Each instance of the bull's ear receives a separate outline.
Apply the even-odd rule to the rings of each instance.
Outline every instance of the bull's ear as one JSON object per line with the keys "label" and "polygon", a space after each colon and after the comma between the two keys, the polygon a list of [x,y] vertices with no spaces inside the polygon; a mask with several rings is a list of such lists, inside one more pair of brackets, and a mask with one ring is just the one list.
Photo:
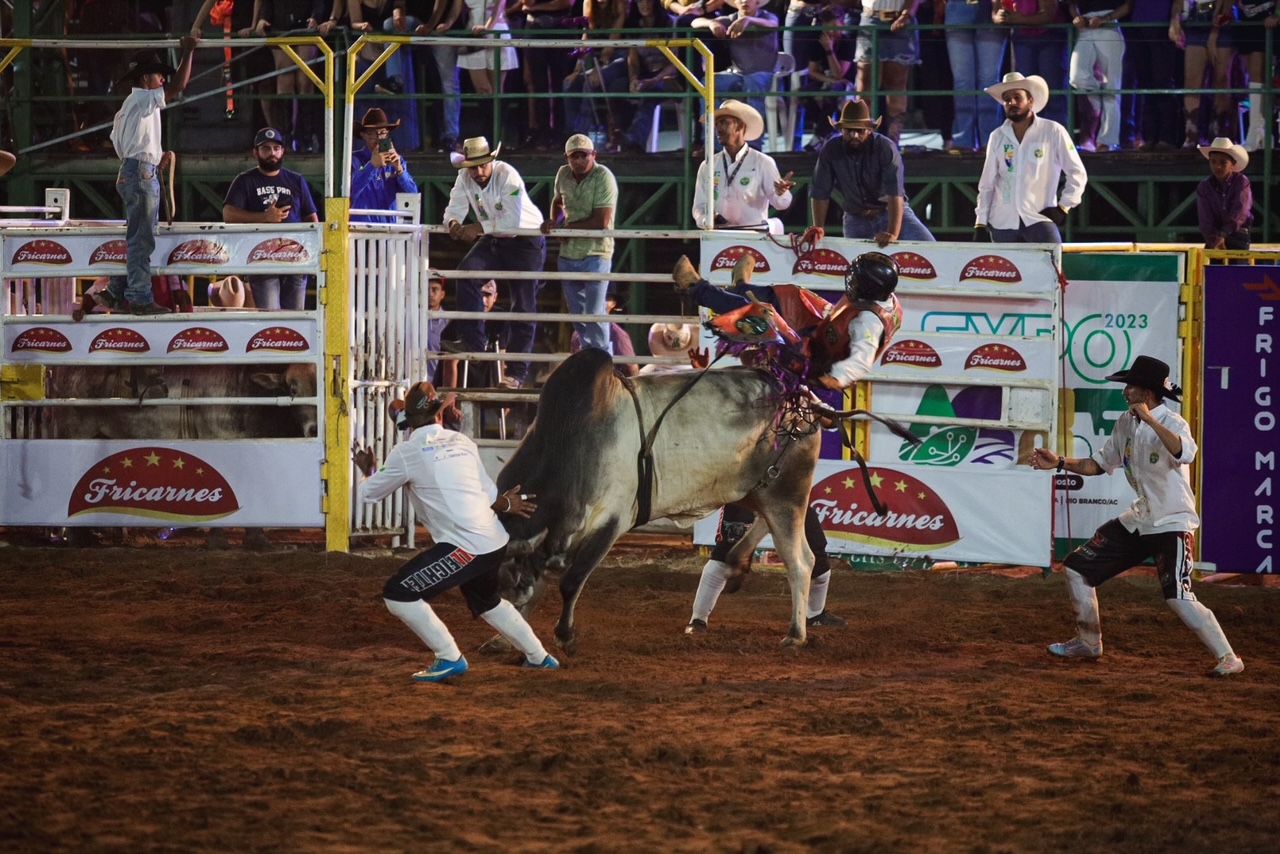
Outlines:
{"label": "bull's ear", "polygon": [[283,372],[255,372],[250,375],[251,381],[263,388],[269,390],[287,390]]}

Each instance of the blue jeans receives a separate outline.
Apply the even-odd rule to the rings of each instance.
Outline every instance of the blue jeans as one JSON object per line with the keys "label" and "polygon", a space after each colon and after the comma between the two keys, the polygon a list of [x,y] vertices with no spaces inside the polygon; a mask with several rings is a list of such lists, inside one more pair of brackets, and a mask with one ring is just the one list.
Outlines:
{"label": "blue jeans", "polygon": [[256,307],[263,310],[301,310],[305,309],[306,283],[307,277],[303,275],[277,275],[273,276],[254,276],[248,280]]}
{"label": "blue jeans", "polygon": [[[1001,104],[981,90],[1000,81],[1007,41],[1005,28],[992,26],[990,3],[949,2],[946,6],[945,22],[948,26],[945,37],[956,94],[954,98],[955,114],[951,137],[954,147],[981,148],[986,146],[988,137],[1004,120]],[[953,28],[949,25],[968,25],[976,23],[985,25],[977,29]]]}
{"label": "blue jeans", "polygon": [[1059,229],[1053,222],[1043,221],[1024,225],[1015,229],[1001,229],[993,227],[989,229],[994,242],[999,243],[1043,243],[1062,244],[1062,239]]}
{"label": "blue jeans", "polygon": [[1014,54],[1016,67],[1024,76],[1039,75],[1048,83],[1051,93],[1048,104],[1041,108],[1039,115],[1066,125],[1066,103],[1068,93],[1063,91],[1065,85],[1067,62],[1067,44],[1062,30],[1053,30],[1037,36],[1021,36],[1015,31],[1013,38]]}
{"label": "blue jeans", "polygon": [[[543,270],[546,257],[545,237],[511,237],[501,238],[485,235],[480,237],[459,263],[458,269],[473,271],[509,270],[539,272]],[[507,284],[512,311],[532,313],[537,311],[537,295],[543,283],[539,280],[509,280]],[[537,325],[534,321],[512,320],[507,322],[508,335],[507,346],[510,353],[529,353],[532,349]],[[457,305],[459,311],[484,312],[481,288],[490,276],[458,280]],[[484,321],[457,319],[452,322],[466,351],[483,352],[487,341]],[[529,362],[507,363],[507,375],[523,384],[529,373]]]}
{"label": "blue jeans", "polygon": [[[606,314],[605,300],[608,284],[607,278],[596,281],[562,281],[562,292],[570,314]],[[613,355],[609,321],[595,322],[574,322],[573,325],[583,348],[595,347]],[[611,258],[595,255],[590,255],[582,259],[558,258],[558,269],[562,272],[593,273],[606,274],[611,272]]]}
{"label": "blue jeans", "polygon": [[[763,71],[746,74],[731,72],[715,73],[715,89],[718,96],[722,94],[728,96],[732,93],[744,93],[746,103],[756,109],[763,119],[766,115],[765,93],[769,90],[773,77],[773,71]],[[758,149],[762,149],[763,137],[748,142],[749,146]],[[714,137],[714,130],[710,135]]]}
{"label": "blue jeans", "polygon": [[442,104],[443,124],[443,132],[436,140],[438,145],[445,140],[456,142],[460,136],[460,117],[461,105],[459,75],[457,64],[459,49],[455,46],[432,45],[430,49],[440,77],[442,89],[445,98]]}
{"label": "blue jeans", "polygon": [[127,299],[134,307],[154,303],[150,260],[155,248],[155,237],[160,201],[160,186],[157,166],[134,159],[127,159],[122,162],[115,187],[125,204],[127,261],[125,277],[112,276],[107,288],[117,300]]}
{"label": "blue jeans", "polygon": [[[876,216],[868,217],[845,212],[843,220],[844,238],[873,240],[876,234],[887,231],[889,216],[887,211]],[[902,224],[898,239],[905,240],[934,242],[935,238],[923,223],[918,219],[910,205],[904,203]]]}

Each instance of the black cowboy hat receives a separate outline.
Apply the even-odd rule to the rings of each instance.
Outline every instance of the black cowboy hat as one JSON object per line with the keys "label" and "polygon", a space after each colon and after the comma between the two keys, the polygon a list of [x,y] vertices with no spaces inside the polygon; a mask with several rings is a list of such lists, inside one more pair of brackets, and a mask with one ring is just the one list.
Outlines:
{"label": "black cowboy hat", "polygon": [[1120,382],[1141,387],[1155,392],[1165,398],[1180,402],[1181,387],[1169,383],[1169,366],[1161,360],[1143,355],[1136,357],[1128,369],[1108,376],[1105,380]]}
{"label": "black cowboy hat", "polygon": [[411,387],[406,395],[404,403],[404,411],[406,426],[414,428],[434,423],[437,414],[445,403],[445,399],[439,398],[433,385],[429,382],[424,381]]}
{"label": "black cowboy hat", "polygon": [[177,75],[176,69],[163,60],[160,54],[153,50],[144,50],[136,53],[131,57],[122,74],[114,83],[112,87],[119,87],[123,84],[128,83],[132,84],[141,75],[152,73],[161,73],[167,78]]}

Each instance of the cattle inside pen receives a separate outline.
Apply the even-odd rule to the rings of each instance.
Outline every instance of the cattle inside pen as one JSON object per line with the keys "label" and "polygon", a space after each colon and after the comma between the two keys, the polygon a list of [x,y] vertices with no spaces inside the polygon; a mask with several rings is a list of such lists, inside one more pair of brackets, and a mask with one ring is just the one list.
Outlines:
{"label": "cattle inside pen", "polygon": [[[199,399],[225,397],[271,397],[314,398],[317,386],[316,366],[308,362],[283,365],[259,365],[56,366],[48,371],[47,395],[49,399],[133,399],[136,406],[51,406],[49,438],[70,439],[181,439],[316,438],[319,424],[315,405],[292,406],[201,404]],[[191,405],[146,405],[146,401],[161,399],[191,399]]]}

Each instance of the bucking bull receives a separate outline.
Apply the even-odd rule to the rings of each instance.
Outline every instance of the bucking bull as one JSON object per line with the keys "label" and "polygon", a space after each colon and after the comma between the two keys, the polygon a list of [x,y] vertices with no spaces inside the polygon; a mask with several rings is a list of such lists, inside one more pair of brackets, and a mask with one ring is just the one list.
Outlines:
{"label": "bucking bull", "polygon": [[586,579],[621,535],[655,517],[689,524],[726,503],[737,503],[758,513],[756,525],[730,556],[729,563],[745,562],[767,528],[786,567],[791,593],[791,623],[784,645],[803,645],[806,640],[805,612],[813,555],[804,538],[803,521],[821,441],[816,420],[807,406],[788,406],[781,385],[765,371],[745,367],[651,375],[625,381],[614,374],[608,354],[589,348],[573,355],[552,373],[543,389],[536,419],[496,481],[500,490],[517,485],[537,496],[538,508],[530,518],[508,517],[503,520],[512,538],[503,595],[528,612],[541,594],[543,568],[561,571],[562,614],[554,632],[560,648],[575,651],[574,607]]}

